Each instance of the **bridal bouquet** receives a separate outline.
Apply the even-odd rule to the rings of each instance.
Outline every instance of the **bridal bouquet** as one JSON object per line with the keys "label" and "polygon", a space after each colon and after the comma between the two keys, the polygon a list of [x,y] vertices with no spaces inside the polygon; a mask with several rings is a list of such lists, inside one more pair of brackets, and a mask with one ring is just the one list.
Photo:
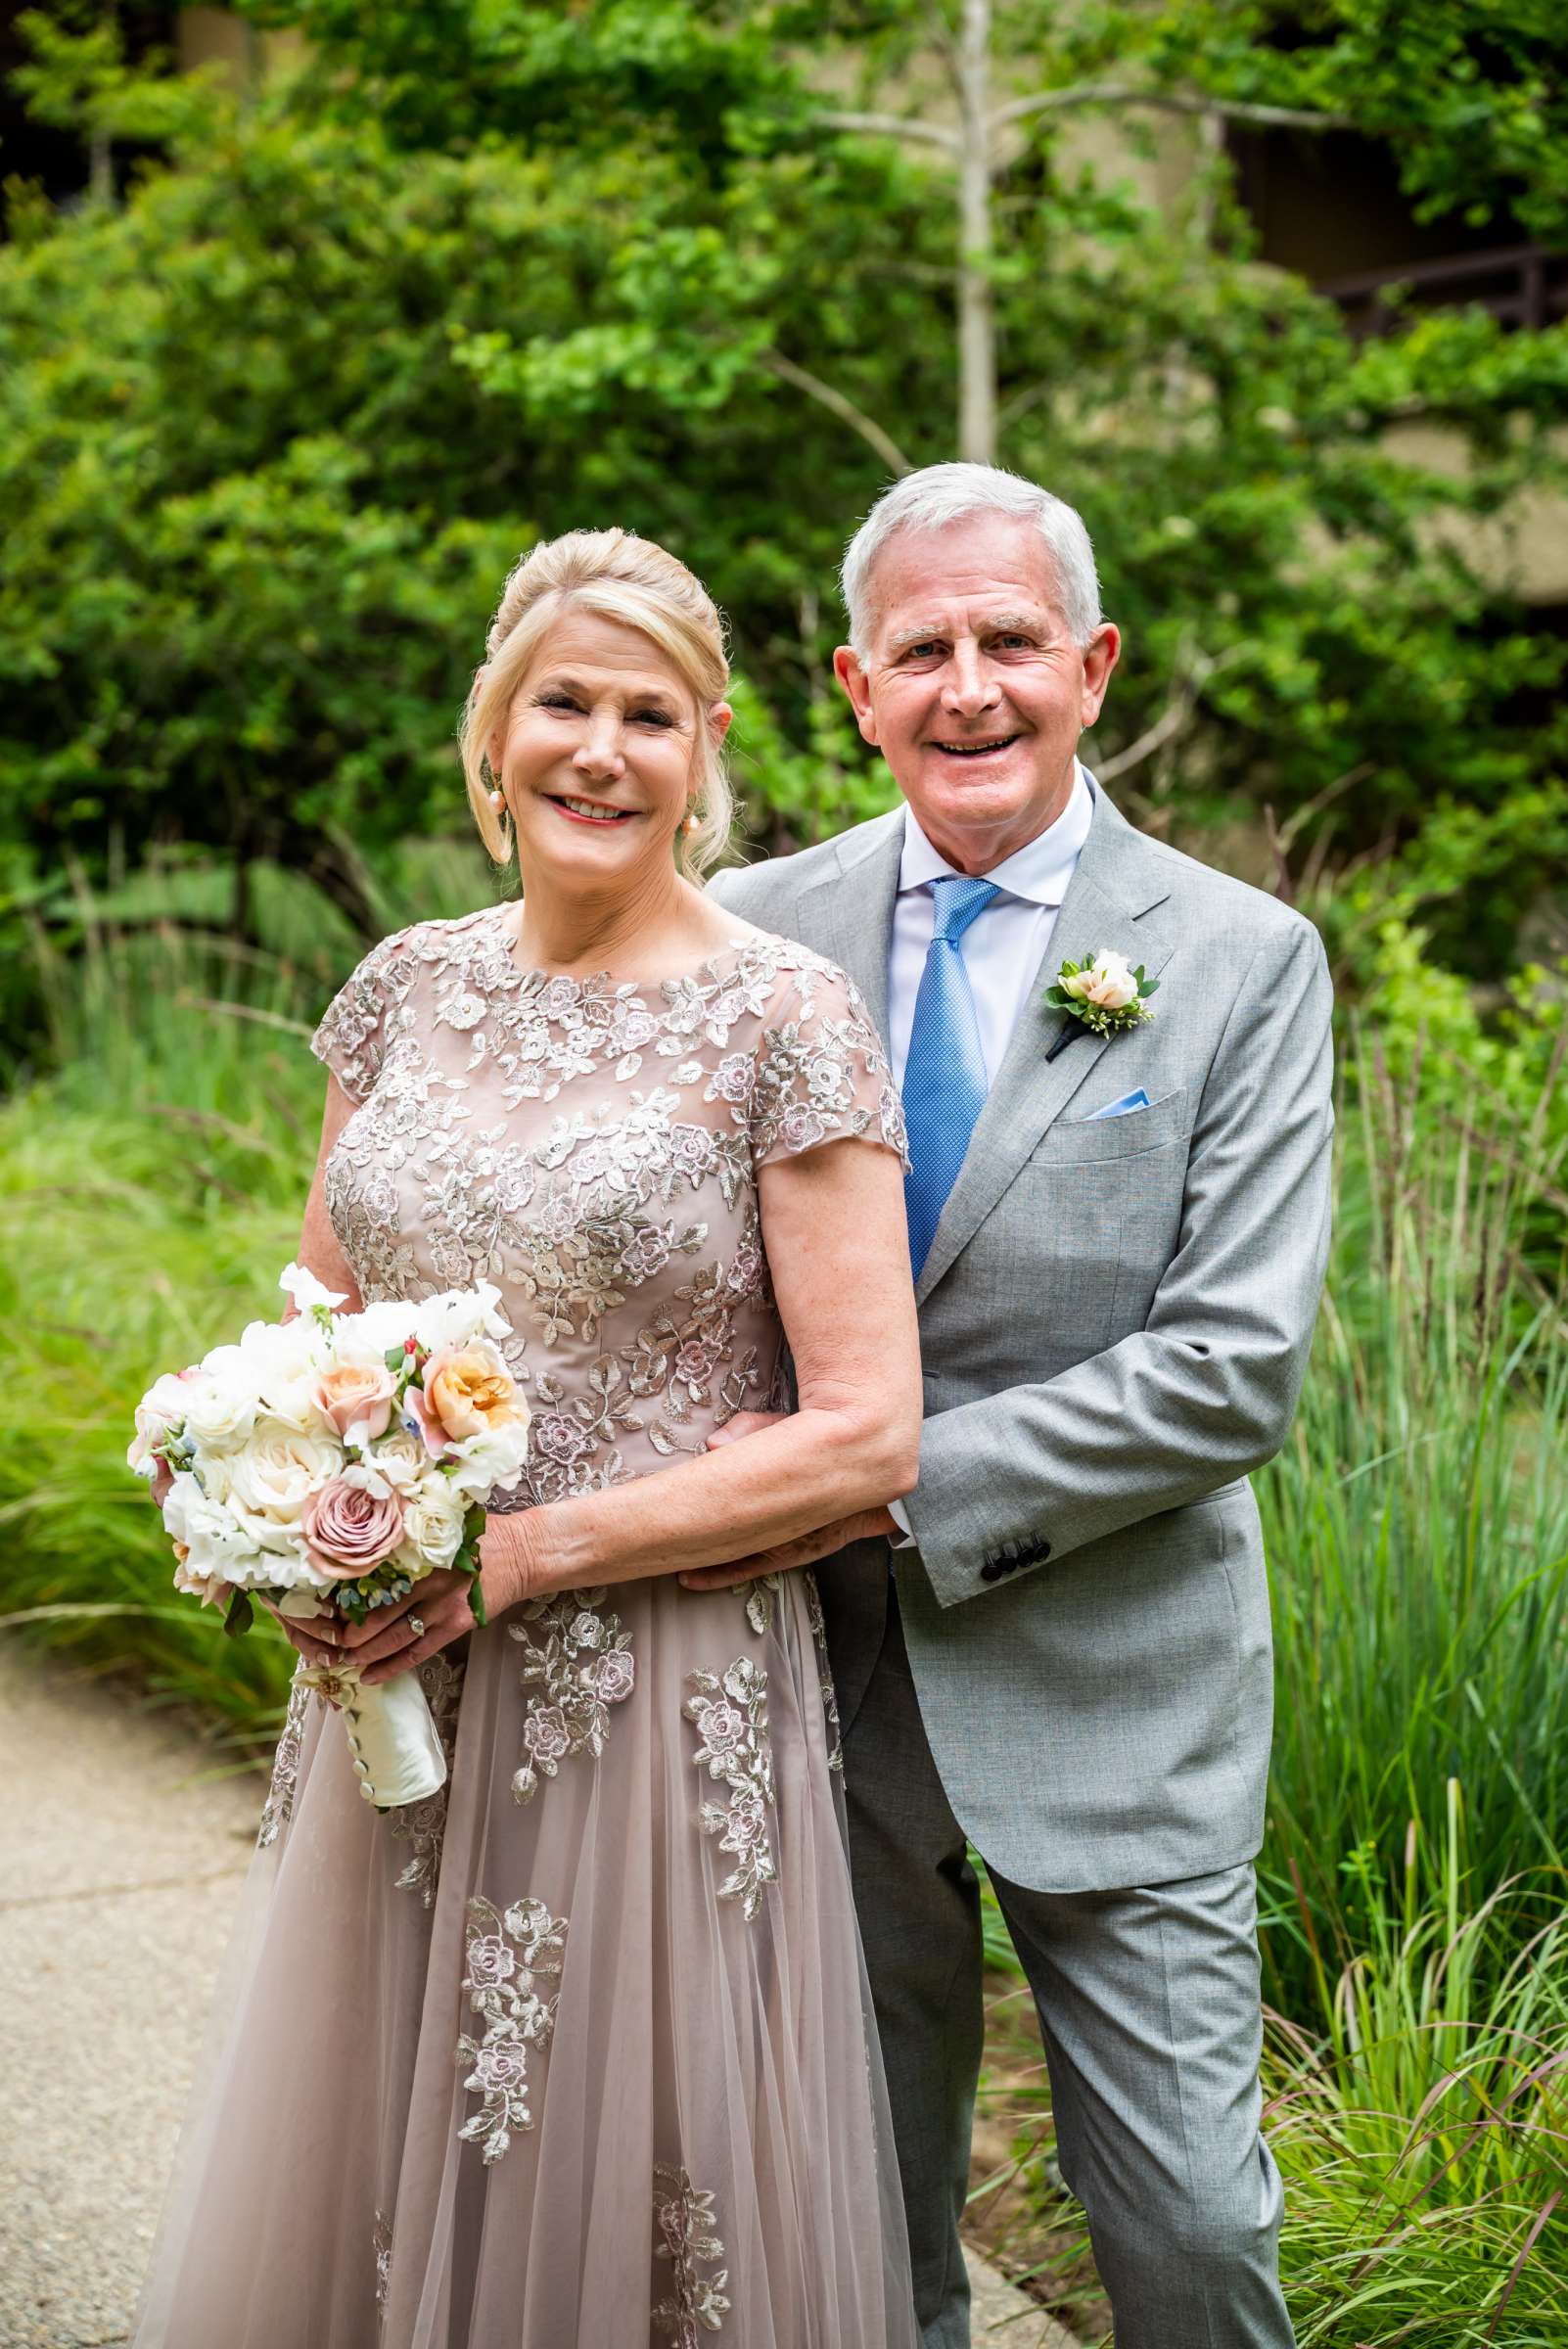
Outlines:
{"label": "bridal bouquet", "polygon": [[[140,1403],[127,1463],[149,1482],[175,1550],[175,1587],[226,1609],[225,1630],[238,1635],[253,1623],[253,1593],[295,1621],[336,1616],[361,1625],[376,1609],[405,1598],[424,1577],[441,1568],[469,1573],[474,1616],[483,1623],[479,1546],[486,1516],[480,1497],[521,1481],[530,1412],[494,1341],[511,1333],[493,1285],[337,1313],[345,1299],[291,1263],[278,1282],[300,1310],[289,1323],[251,1322],[236,1343],[212,1348],[198,1364],[160,1376]],[[362,1794],[383,1809],[422,1799],[444,1782],[446,1765],[418,1675],[408,1672],[370,1686],[362,1683],[346,1652],[342,1666],[300,1672],[343,1711]]]}

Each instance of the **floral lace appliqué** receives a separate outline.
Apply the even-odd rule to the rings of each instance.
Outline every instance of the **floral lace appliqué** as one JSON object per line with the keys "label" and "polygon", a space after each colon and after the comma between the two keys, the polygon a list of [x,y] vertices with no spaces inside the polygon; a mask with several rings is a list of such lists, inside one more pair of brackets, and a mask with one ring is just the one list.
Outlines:
{"label": "floral lace appliqu\u00e9", "polygon": [[552,1916],[545,1903],[523,1899],[498,1915],[491,1903],[477,1895],[468,1902],[465,1966],[462,1985],[473,2012],[485,2022],[482,2039],[463,2034],[457,2045],[457,2062],[471,2066],[462,2087],[481,2096],[483,2104],[458,2130],[461,2141],[481,2143],[484,2164],[492,2165],[509,2150],[513,2130],[533,2126],[528,2098],[528,2049],[546,2049],[553,2032],[558,1995],[546,1996],[546,1984],[560,1978],[568,1920]]}
{"label": "floral lace appliqu\u00e9", "polygon": [[722,2288],[728,2281],[727,2268],[706,2278],[697,2271],[724,2257],[724,2246],[715,2231],[713,2190],[696,2190],[685,2168],[657,2164],[654,2173],[654,2207],[657,2232],[656,2259],[671,2263],[671,2294],[653,2309],[653,2324],[681,2349],[700,2349],[699,2334],[720,2332],[731,2305]]}
{"label": "floral lace appliqu\u00e9", "polygon": [[782,1583],[782,1576],[776,1573],[757,1577],[746,1586],[745,1611],[749,1627],[758,1636],[765,1636],[772,1627]]}
{"label": "floral lace appliqu\u00e9", "polygon": [[738,1900],[748,1921],[760,1912],[763,1886],[777,1880],[767,1815],[774,1803],[773,1770],[767,1725],[765,1669],[742,1656],[719,1677],[704,1669],[686,1675],[692,1692],[681,1709],[700,1733],[695,1765],[730,1789],[727,1803],[702,1801],[697,1818],[704,1832],[719,1836],[719,1849],[735,1857],[736,1866],[717,1888],[718,1897]]}
{"label": "floral lace appliqu\u00e9", "polygon": [[384,2310],[390,2285],[392,2249],[392,2224],[386,2214],[377,2211],[372,2234],[372,2248],[375,2265],[375,2300],[378,2310]]}
{"label": "floral lace appliqu\u00e9", "polygon": [[608,1592],[601,1587],[525,1602],[520,1611],[524,1621],[508,1625],[509,1635],[523,1646],[522,1681],[539,1691],[528,1697],[522,1735],[526,1758],[511,1780],[514,1800],[527,1803],[537,1791],[541,1777],[556,1777],[562,1762],[585,1750],[598,1759],[609,1735],[609,1708],[628,1699],[636,1680],[630,1634],[623,1631],[619,1616],[598,1611]]}
{"label": "floral lace appliqu\u00e9", "polygon": [[392,1838],[409,1842],[410,1854],[395,1881],[396,1888],[415,1891],[426,1909],[433,1907],[438,1888],[465,1663],[452,1661],[444,1650],[427,1659],[418,1672],[430,1705],[434,1724],[447,1764],[448,1777],[435,1793],[414,1804],[397,1807],[388,1814]]}
{"label": "floral lace appliqu\u00e9", "polygon": [[298,1783],[303,1724],[313,1690],[296,1681],[291,1688],[285,1719],[275,1753],[268,1793],[261,1814],[257,1836],[257,1848],[269,1847],[292,1819]]}

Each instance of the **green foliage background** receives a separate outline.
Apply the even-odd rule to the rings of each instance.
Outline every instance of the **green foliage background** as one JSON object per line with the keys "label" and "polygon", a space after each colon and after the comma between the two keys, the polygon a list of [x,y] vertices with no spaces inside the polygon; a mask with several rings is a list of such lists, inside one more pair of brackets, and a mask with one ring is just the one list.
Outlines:
{"label": "green foliage background", "polygon": [[[95,878],[150,842],[194,843],[310,870],[362,931],[370,910],[348,855],[463,824],[451,737],[505,569],[537,536],[616,521],[667,539],[704,577],[731,619],[742,714],[734,737],[751,833],[765,843],[812,837],[886,805],[890,785],[852,733],[829,674],[842,542],[889,477],[888,443],[917,464],[952,454],[954,194],[945,156],[831,126],[821,91],[920,93],[932,68],[913,11],[872,6],[623,0],[356,9],[333,0],[279,0],[251,14],[307,36],[308,63],[246,96],[118,60],[106,23],[30,14],[29,102],[46,118],[133,144],[124,200],[58,213],[14,180],[0,263],[0,490],[9,524],[0,622],[0,871],[13,898],[60,892],[67,847]],[[1090,754],[1112,761],[1164,722],[1168,735],[1121,785],[1133,815],[1199,849],[1272,822],[1288,875],[1357,864],[1336,950],[1360,979],[1385,918],[1417,925],[1444,966],[1493,979],[1514,959],[1520,919],[1568,870],[1561,679],[1568,641],[1478,562],[1476,529],[1563,481],[1568,328],[1508,333],[1480,311],[1412,312],[1407,331],[1356,346],[1335,308],[1283,270],[1260,267],[1222,158],[1160,210],[1073,144],[1071,109],[1027,123],[996,186],[1001,461],[1046,480],[1086,514],[1128,654]],[[996,85],[1067,91],[1098,77],[1222,104],[1307,104],[1397,141],[1410,201],[1471,216],[1504,207],[1548,237],[1568,221],[1549,23],[1448,1],[1421,14],[1352,0],[1297,11],[1189,0],[1168,8],[998,9]]]}

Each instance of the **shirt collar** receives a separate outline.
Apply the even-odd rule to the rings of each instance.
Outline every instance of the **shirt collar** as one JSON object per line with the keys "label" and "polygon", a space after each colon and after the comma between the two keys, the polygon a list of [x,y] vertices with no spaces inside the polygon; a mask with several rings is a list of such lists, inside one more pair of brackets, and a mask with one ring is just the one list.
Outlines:
{"label": "shirt collar", "polygon": [[[1060,906],[1090,828],[1093,807],[1092,793],[1081,761],[1074,760],[1074,780],[1066,807],[1049,827],[983,876],[1013,897],[1040,906]],[[924,887],[954,870],[929,841],[906,803],[899,881],[899,896]]]}

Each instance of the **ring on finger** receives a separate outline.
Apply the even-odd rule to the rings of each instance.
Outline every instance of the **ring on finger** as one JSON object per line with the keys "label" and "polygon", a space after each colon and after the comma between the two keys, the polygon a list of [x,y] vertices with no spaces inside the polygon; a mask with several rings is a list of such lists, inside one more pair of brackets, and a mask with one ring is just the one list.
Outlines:
{"label": "ring on finger", "polygon": [[416,1614],[411,1614],[408,1618],[408,1626],[417,1638],[425,1636],[426,1627],[422,1619]]}

